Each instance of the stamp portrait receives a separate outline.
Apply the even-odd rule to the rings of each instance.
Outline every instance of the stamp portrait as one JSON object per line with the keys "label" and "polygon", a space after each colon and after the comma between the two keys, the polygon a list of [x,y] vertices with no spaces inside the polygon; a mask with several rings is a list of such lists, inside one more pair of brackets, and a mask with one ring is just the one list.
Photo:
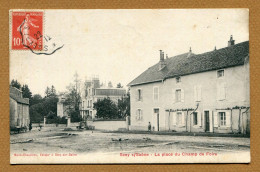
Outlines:
{"label": "stamp portrait", "polygon": [[26,11],[13,11],[11,16],[12,18],[12,32],[11,37],[12,35],[11,42],[11,49],[14,50],[26,50],[30,49],[34,50],[38,50],[38,51],[43,49],[43,35],[42,37],[43,31],[43,21],[44,15],[43,11],[30,11],[32,12]]}

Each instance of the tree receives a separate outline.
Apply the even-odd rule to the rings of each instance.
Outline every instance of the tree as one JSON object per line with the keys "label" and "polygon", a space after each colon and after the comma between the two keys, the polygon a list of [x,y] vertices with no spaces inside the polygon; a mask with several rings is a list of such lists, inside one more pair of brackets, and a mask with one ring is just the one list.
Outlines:
{"label": "tree", "polygon": [[119,84],[118,82],[117,87],[118,88],[123,88],[123,87],[120,82]]}
{"label": "tree", "polygon": [[57,97],[56,90],[54,86],[52,84],[50,88],[48,85],[45,91],[45,97],[49,97],[54,96],[52,97]]}
{"label": "tree", "polygon": [[50,96],[57,96],[55,87],[52,85],[50,91]]}
{"label": "tree", "polygon": [[113,87],[112,82],[110,80],[108,83],[108,87],[111,88]]}
{"label": "tree", "polygon": [[39,122],[43,121],[44,114],[43,116],[42,112],[44,108],[42,103],[40,103],[30,106],[29,110],[30,116],[30,121],[33,123],[41,123]]}
{"label": "tree", "polygon": [[11,86],[16,88],[19,89],[21,88],[21,84],[16,80],[12,79],[10,86],[11,84]]}
{"label": "tree", "polygon": [[128,115],[130,115],[130,93],[128,92],[126,96],[127,97],[122,97],[122,98],[118,100],[118,107],[120,118],[124,118]]}
{"label": "tree", "polygon": [[106,98],[105,98],[94,103],[94,108],[97,112],[97,118],[111,119],[115,119],[118,118],[118,109],[115,103],[108,97]]}
{"label": "tree", "polygon": [[56,97],[47,97],[43,99],[38,102],[40,103],[34,104],[29,108],[30,118],[32,122],[37,122],[37,123],[43,120],[44,116],[47,116],[47,120],[50,119],[56,118],[57,116],[57,106],[58,98]]}
{"label": "tree", "polygon": [[29,98],[30,101],[32,97],[32,94],[27,84],[26,84],[22,86],[22,90],[23,98]]}
{"label": "tree", "polygon": [[36,95],[33,95],[30,102],[30,106],[31,106],[35,104],[41,103],[43,100],[42,96],[38,94],[34,94]]}
{"label": "tree", "polygon": [[32,92],[30,90],[28,85],[27,84],[23,85],[21,85],[18,81],[13,79],[10,84],[10,86],[14,87],[22,91],[23,98],[29,98],[30,103],[31,102],[32,94]]}
{"label": "tree", "polygon": [[80,82],[79,77],[77,73],[78,72],[75,72],[74,77],[74,82],[67,86],[67,90],[68,90],[66,94],[65,95],[65,100],[64,105],[69,106],[68,114],[70,115],[72,123],[73,122],[77,122],[81,121],[81,117],[79,109],[79,105],[81,100],[80,93]]}
{"label": "tree", "polygon": [[45,97],[49,97],[50,95],[50,89],[47,85],[47,87],[45,91]]}

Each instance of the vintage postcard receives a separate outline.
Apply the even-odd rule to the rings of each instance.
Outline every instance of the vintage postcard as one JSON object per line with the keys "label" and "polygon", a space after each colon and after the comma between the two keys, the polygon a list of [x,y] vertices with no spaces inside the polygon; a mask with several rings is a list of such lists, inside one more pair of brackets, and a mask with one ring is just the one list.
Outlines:
{"label": "vintage postcard", "polygon": [[250,163],[250,90],[249,39],[249,9],[171,9],[73,10],[16,9],[9,11],[10,93],[10,164],[83,164],[138,163]]}

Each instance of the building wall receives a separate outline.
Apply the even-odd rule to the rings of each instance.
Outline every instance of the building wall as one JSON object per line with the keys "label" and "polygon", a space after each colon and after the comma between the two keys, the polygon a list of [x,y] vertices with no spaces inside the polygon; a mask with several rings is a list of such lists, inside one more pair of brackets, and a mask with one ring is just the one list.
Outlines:
{"label": "building wall", "polygon": [[[152,126],[155,126],[155,116],[153,112],[154,108],[159,108],[159,112],[160,114],[164,113],[165,109],[165,98],[162,91],[163,91],[164,84],[160,82],[156,82],[158,83],[154,83],[137,86],[131,87],[130,92],[131,118],[131,125],[130,129],[133,130],[147,130],[148,124],[150,122]],[[159,100],[157,101],[153,100],[153,88],[158,86],[159,90]],[[160,119],[159,120],[160,126],[164,126],[165,121],[164,117],[166,116],[164,115],[160,115]],[[142,93],[141,99],[139,102],[138,97],[138,89],[140,89]],[[142,114],[142,118],[140,120],[137,115],[139,109],[140,109]]]}
{"label": "building wall", "polygon": [[95,130],[100,130],[115,131],[121,128],[126,128],[126,121],[93,121],[95,122],[91,121],[87,121],[87,124],[91,126],[94,126],[95,128]]}
{"label": "building wall", "polygon": [[9,100],[10,104],[10,126],[11,128],[17,126],[17,119],[18,115],[17,110],[18,112],[17,107],[17,103],[14,99],[10,98]]}
{"label": "building wall", "polygon": [[[195,132],[204,132],[206,127],[205,122],[204,110],[209,112],[209,128],[210,132],[219,132],[223,133],[236,132],[242,131],[238,127],[242,120],[241,114],[247,109],[227,110],[235,107],[248,106],[249,104],[246,98],[248,91],[246,84],[245,75],[249,73],[249,70],[243,66],[239,66],[235,67],[224,69],[224,77],[218,78],[217,75],[217,70],[206,72],[183,76],[181,78],[181,82],[176,83],[176,78],[167,79],[163,82],[160,82],[136,86],[132,86],[130,91],[131,97],[131,129],[133,130],[138,129],[147,130],[148,124],[150,122],[157,132],[157,122],[156,115],[153,111],[154,108],[159,108],[159,130],[166,130],[182,131]],[[225,112],[227,120],[229,120],[227,127],[220,127],[220,121],[218,112]],[[159,87],[159,101],[153,101],[153,87]],[[199,104],[196,111],[198,114],[197,118],[198,124],[194,125],[192,109],[196,109],[198,102]],[[184,122],[176,123],[176,110],[184,115],[180,119]],[[218,99],[220,88],[223,88],[225,93],[225,99],[221,100]],[[176,101],[176,89],[181,89],[181,102]],[[138,89],[142,89],[142,100],[137,102],[136,98]],[[137,110],[142,109],[142,120],[137,120]],[[200,97],[200,101],[195,101],[195,92],[199,92],[198,90],[201,90]],[[175,112],[165,112],[170,109]],[[194,90],[199,87],[197,91]],[[214,123],[214,117],[215,119],[215,126]]]}
{"label": "building wall", "polygon": [[28,127],[30,123],[29,110],[29,105],[22,104],[23,112],[23,114],[22,125]]}
{"label": "building wall", "polygon": [[64,113],[63,104],[63,103],[58,102],[57,105],[57,116],[62,117],[64,116],[63,111]]}
{"label": "building wall", "polygon": [[16,126],[25,127],[25,126],[28,127],[30,122],[29,109],[29,105],[17,103],[14,99],[10,98],[10,126],[11,128]]}

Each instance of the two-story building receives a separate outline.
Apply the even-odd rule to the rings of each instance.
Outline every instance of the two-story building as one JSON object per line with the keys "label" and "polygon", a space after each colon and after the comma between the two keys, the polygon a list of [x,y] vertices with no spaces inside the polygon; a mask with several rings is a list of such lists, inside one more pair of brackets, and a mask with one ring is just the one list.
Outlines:
{"label": "two-story building", "polygon": [[105,98],[109,97],[113,102],[117,104],[119,99],[126,95],[126,90],[123,88],[116,88],[109,86],[108,87],[102,86],[100,84],[99,78],[95,77],[96,78],[92,78],[92,80],[89,80],[85,82],[84,94],[82,94],[81,102],[80,107],[81,115],[83,118],[86,117],[91,117],[93,120],[96,116],[96,111],[94,108],[94,103]]}
{"label": "two-story building", "polygon": [[156,64],[145,71],[131,82],[129,82],[131,99],[131,130],[147,130],[148,124],[150,122],[154,131],[200,132],[233,133],[249,133],[250,129],[249,124],[250,120],[249,77],[249,41],[236,44],[231,35],[227,47],[217,50],[195,55],[190,51],[186,53],[169,58],[164,59],[164,52],[160,51],[160,61]]}
{"label": "two-story building", "polygon": [[18,128],[26,127],[27,129],[29,126],[30,121],[29,110],[29,98],[23,98],[23,96],[22,91],[14,87],[10,87],[10,127],[11,129]]}

